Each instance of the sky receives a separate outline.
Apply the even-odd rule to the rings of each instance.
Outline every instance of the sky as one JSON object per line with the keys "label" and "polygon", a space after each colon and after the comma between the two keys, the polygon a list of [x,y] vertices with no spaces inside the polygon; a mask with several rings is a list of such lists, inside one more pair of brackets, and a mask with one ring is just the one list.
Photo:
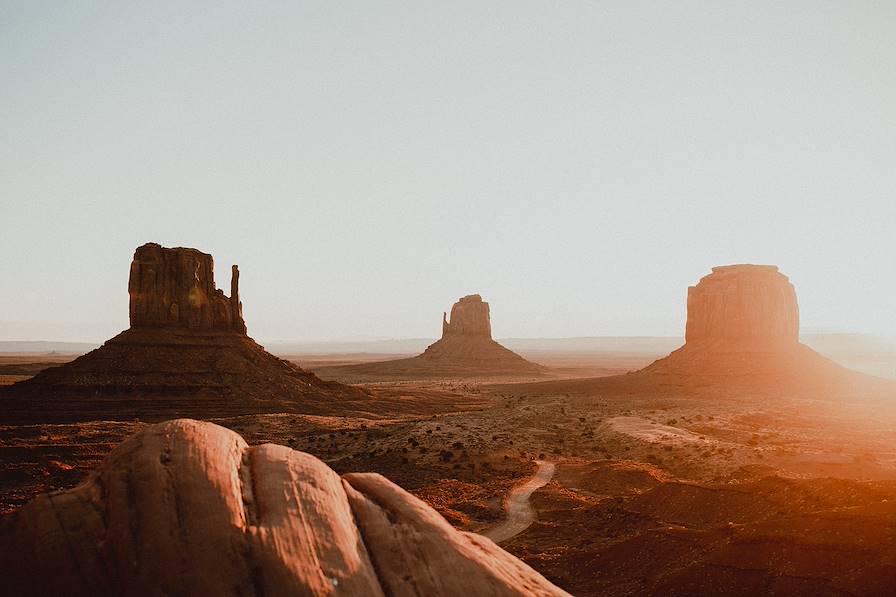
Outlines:
{"label": "sky", "polygon": [[146,242],[198,248],[215,256],[219,286],[229,292],[229,265],[240,264],[242,301],[250,335],[262,340],[333,340],[438,336],[443,312],[462,295],[479,292],[490,303],[495,337],[682,335],[687,288],[717,264],[776,263],[796,286],[804,329],[896,335],[896,2],[341,2],[79,3],[0,0],[0,340],[100,341],[127,327],[127,275],[134,248]]}

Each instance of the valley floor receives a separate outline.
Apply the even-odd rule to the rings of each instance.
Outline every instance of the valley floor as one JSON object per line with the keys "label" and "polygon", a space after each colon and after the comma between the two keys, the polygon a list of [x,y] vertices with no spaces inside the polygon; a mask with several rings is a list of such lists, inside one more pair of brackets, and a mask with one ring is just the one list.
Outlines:
{"label": "valley floor", "polygon": [[[896,423],[895,394],[857,397],[819,396],[677,395],[673,389],[645,394],[597,391],[568,380],[559,385],[453,379],[379,383],[371,386],[394,397],[377,417],[338,417],[288,414],[256,415],[213,420],[242,434],[250,444],[275,442],[316,455],[338,472],[377,471],[427,501],[458,528],[484,533],[502,523],[507,492],[536,472],[537,460],[555,463],[554,477],[531,494],[535,523],[501,544],[557,584],[576,595],[811,594],[896,594]],[[61,425],[0,426],[0,509],[10,513],[40,492],[76,485],[123,438],[143,426],[143,422],[89,422]],[[403,395],[410,404],[426,394],[437,394],[449,401],[456,395],[468,411],[445,407],[434,413],[396,408]]]}

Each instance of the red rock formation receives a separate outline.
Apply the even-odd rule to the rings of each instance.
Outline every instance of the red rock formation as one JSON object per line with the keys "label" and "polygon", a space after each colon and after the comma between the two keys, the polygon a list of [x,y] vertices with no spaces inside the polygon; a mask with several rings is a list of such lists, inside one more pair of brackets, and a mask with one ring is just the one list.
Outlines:
{"label": "red rock formation", "polygon": [[441,339],[431,345],[421,354],[416,357],[379,362],[317,368],[316,372],[327,378],[344,380],[349,382],[463,377],[528,376],[538,376],[543,374],[547,368],[525,359],[492,339],[489,306],[478,294],[464,296],[452,306],[450,322],[443,312]]}
{"label": "red rock formation", "polygon": [[481,299],[479,294],[464,296],[452,306],[451,313],[451,321],[447,320],[443,313],[443,331],[442,338],[430,346],[417,358],[429,363],[459,366],[481,371],[494,370],[492,371],[535,370],[541,367],[531,363],[493,340],[491,336],[489,305]]}
{"label": "red rock formation", "polygon": [[443,322],[442,339],[451,336],[460,336],[492,338],[490,321],[489,304],[481,299],[481,295],[476,294],[463,297],[452,306],[450,323],[443,312]]}
{"label": "red rock formation", "polygon": [[528,386],[539,394],[573,394],[631,396],[668,396],[693,395],[710,398],[798,395],[813,397],[862,393],[879,394],[882,388],[892,392],[890,383],[846,369],[798,342],[798,311],[794,286],[773,266],[735,265],[713,268],[713,272],[688,290],[688,319],[685,345],[640,370],[621,375],[587,379],[560,380]]}
{"label": "red rock formation", "polygon": [[0,390],[3,399],[0,420],[7,422],[57,422],[100,419],[115,420],[139,418],[152,421],[187,415],[201,418],[276,412],[301,412],[319,414],[339,412],[347,400],[368,401],[369,395],[361,389],[325,381],[289,362],[273,356],[248,337],[239,299],[239,271],[233,265],[230,298],[215,287],[212,256],[191,248],[168,249],[151,242],[138,248],[131,263],[129,284],[131,328],[108,340],[103,346],[63,366],[46,369],[35,377]]}
{"label": "red rock formation", "polygon": [[842,368],[799,342],[799,315],[795,290],[787,278],[772,265],[733,265],[713,268],[712,273],[688,290],[686,337],[685,345],[668,356],[653,363],[643,372],[675,377],[682,386],[700,387],[708,385],[733,387],[738,384],[780,391],[851,382],[853,378]]}
{"label": "red rock formation", "polygon": [[712,274],[702,278],[698,285],[688,288],[686,342],[716,341],[732,344],[776,344],[793,345],[798,342],[799,326],[799,313],[795,290],[787,277],[778,272],[778,267],[769,265],[733,265],[713,268]]}
{"label": "red rock formation", "polygon": [[41,496],[0,522],[0,576],[8,595],[218,595],[223,596],[318,595],[489,595],[493,596],[568,595],[525,564],[482,536],[457,531],[429,506],[378,474],[354,473],[342,478],[313,456],[272,444],[249,447],[238,434],[216,425],[183,419],[148,427],[117,447],[93,476],[73,490]]}
{"label": "red rock formation", "polygon": [[131,265],[128,289],[130,300],[129,311],[131,328],[183,328],[226,331],[231,330],[245,334],[247,330],[243,320],[238,288],[239,272],[235,264],[232,270],[230,299],[215,285],[213,256],[191,248],[166,248],[154,243],[148,243],[137,248]]}

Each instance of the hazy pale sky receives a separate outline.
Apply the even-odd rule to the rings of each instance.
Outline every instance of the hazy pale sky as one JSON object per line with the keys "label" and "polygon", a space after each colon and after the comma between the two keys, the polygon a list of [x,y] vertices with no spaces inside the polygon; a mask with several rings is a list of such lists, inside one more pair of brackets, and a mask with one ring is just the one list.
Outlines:
{"label": "hazy pale sky", "polygon": [[102,340],[127,327],[127,275],[134,248],[147,241],[198,248],[215,256],[219,287],[229,289],[229,264],[238,263],[249,334],[263,340],[310,340],[437,336],[441,315],[460,296],[478,291],[491,303],[495,336],[679,335],[684,327],[686,290],[714,265],[745,262],[778,264],[796,285],[804,327],[896,334],[896,2],[430,2],[162,3],[0,2],[0,339]]}

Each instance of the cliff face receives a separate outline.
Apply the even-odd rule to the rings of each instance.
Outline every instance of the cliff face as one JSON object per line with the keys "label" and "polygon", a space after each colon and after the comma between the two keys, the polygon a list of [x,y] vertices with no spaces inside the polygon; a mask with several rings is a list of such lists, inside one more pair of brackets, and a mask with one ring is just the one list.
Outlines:
{"label": "cliff face", "polygon": [[128,289],[130,299],[129,308],[131,328],[186,328],[200,330],[233,331],[243,334],[247,331],[242,315],[242,308],[239,298],[239,272],[236,265],[232,266],[231,296],[227,297],[215,284],[213,259],[211,255],[189,248],[166,248],[154,243],[148,243],[137,248],[131,265]]}
{"label": "cliff face", "polygon": [[799,342],[799,314],[794,286],[774,265],[732,265],[713,268],[712,272],[688,290],[686,340],[682,347],[644,369],[640,373],[664,375],[663,384],[703,390],[710,386],[730,390],[747,388],[764,392],[786,392],[851,384],[855,378],[849,372]]}
{"label": "cliff face", "polygon": [[146,428],[117,447],[91,477],[80,486],[64,492],[42,495],[13,515],[0,521],[0,573],[10,595],[219,595],[226,596],[301,595],[431,595],[558,596],[569,595],[485,537],[456,530],[430,506],[376,473],[353,473],[341,477],[314,456],[272,444],[250,446],[236,433],[211,423],[180,419]]}
{"label": "cliff face", "polygon": [[464,296],[452,306],[450,323],[443,313],[443,325],[442,338],[453,336],[481,337],[491,339],[491,332],[489,304],[483,301],[479,294]]}
{"label": "cliff face", "polygon": [[748,345],[794,345],[798,342],[799,326],[799,314],[795,290],[788,278],[779,272],[777,266],[751,265],[733,265],[713,268],[712,273],[688,290],[686,343],[713,341],[733,345],[743,344]]}

